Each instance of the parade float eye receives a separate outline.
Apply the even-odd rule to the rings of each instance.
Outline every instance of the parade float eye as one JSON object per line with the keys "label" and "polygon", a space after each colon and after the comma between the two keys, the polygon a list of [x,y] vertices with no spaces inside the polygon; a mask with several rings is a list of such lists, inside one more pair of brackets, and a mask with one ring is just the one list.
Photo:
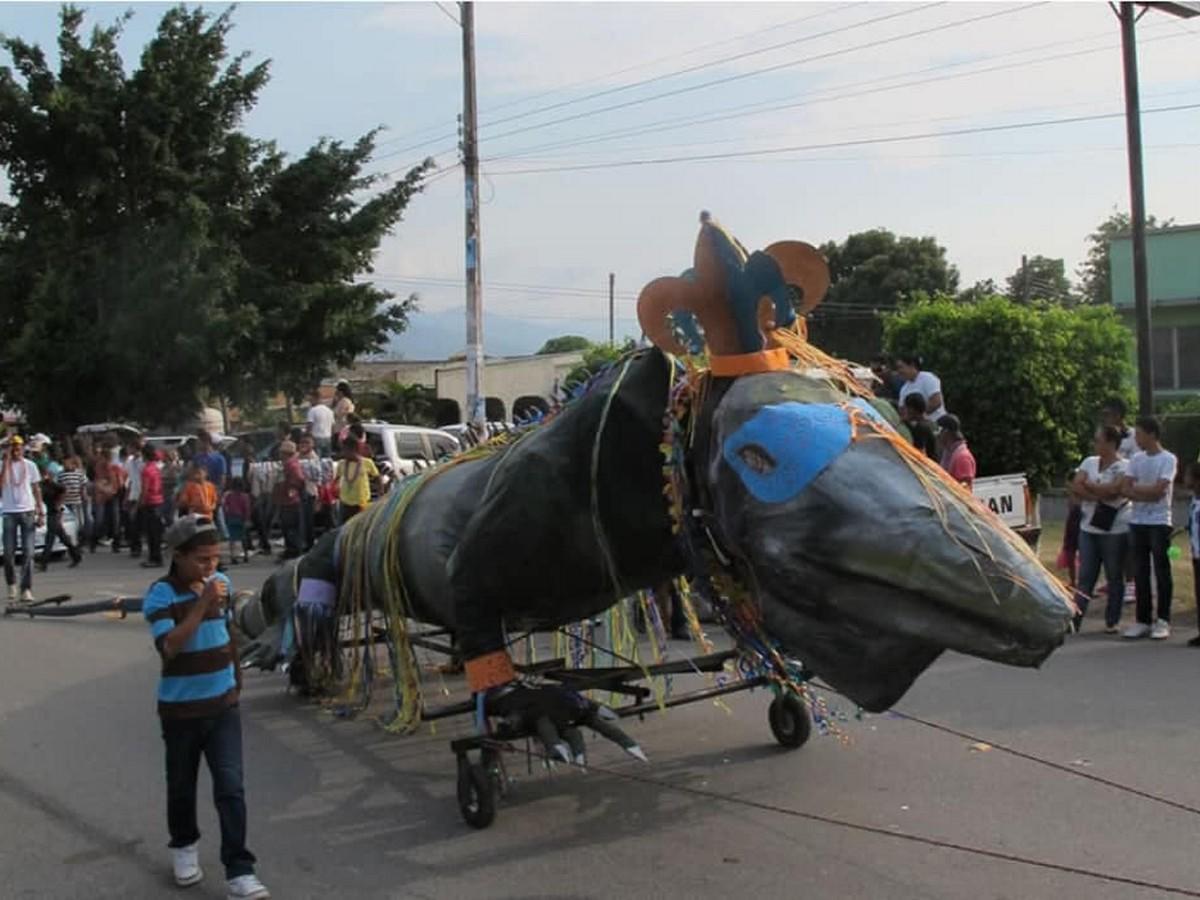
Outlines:
{"label": "parade float eye", "polygon": [[734,470],[752,496],[762,502],[776,504],[785,502],[795,497],[816,478],[850,445],[851,425],[847,411],[836,405],[789,402],[764,407],[724,441],[723,458]]}

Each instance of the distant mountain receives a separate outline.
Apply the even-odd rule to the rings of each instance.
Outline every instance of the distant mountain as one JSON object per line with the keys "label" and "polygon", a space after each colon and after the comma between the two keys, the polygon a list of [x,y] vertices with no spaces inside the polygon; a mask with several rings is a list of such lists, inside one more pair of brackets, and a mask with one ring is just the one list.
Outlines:
{"label": "distant mountain", "polygon": [[[599,342],[607,339],[607,322],[561,318],[547,320],[519,318],[484,311],[484,347],[487,355],[512,356],[536,353],[547,339],[564,334],[578,334]],[[454,354],[461,354],[465,347],[465,312],[459,308],[432,312],[420,312],[412,317],[408,330],[393,338],[383,355],[411,359],[444,359]],[[617,318],[615,331],[618,340],[625,336],[641,334],[636,320]]]}

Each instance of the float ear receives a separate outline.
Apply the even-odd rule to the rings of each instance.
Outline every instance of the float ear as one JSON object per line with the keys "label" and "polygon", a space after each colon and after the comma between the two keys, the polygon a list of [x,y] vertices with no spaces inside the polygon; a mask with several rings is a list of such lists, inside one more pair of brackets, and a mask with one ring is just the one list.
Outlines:
{"label": "float ear", "polygon": [[802,300],[798,311],[802,313],[810,312],[822,301],[830,285],[830,276],[827,263],[818,250],[808,243],[797,241],[781,241],[769,245],[763,252],[772,257],[778,265],[786,283],[802,291]]}
{"label": "float ear", "polygon": [[686,279],[678,277],[661,277],[652,281],[643,288],[636,303],[639,324],[646,337],[656,346],[665,352],[677,355],[686,355],[689,351],[676,339],[670,315],[678,311],[691,311],[693,284]]}

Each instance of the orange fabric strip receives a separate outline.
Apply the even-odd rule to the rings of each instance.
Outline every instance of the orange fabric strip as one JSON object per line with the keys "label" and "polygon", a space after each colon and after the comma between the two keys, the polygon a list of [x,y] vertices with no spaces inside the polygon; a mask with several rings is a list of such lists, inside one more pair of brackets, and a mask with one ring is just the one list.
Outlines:
{"label": "orange fabric strip", "polygon": [[719,377],[734,377],[743,375],[785,370],[790,369],[790,361],[786,348],[774,348],[755,353],[735,355],[711,355],[709,361],[711,375]]}
{"label": "orange fabric strip", "polygon": [[480,692],[512,681],[517,677],[511,658],[505,650],[498,650],[470,660],[466,660],[464,665],[469,687],[472,692]]}

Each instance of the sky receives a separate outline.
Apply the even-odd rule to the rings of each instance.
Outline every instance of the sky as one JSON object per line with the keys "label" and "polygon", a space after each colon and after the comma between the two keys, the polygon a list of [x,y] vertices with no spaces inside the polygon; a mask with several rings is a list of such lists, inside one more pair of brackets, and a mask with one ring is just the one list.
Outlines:
{"label": "sky", "polygon": [[[481,2],[475,9],[482,182],[482,263],[488,352],[532,352],[547,333],[583,333],[599,339],[607,330],[607,274],[616,274],[618,333],[636,333],[635,297],[646,281],[688,267],[701,209],[708,209],[752,250],[783,238],[818,243],[870,228],[937,237],[960,272],[962,285],[1012,274],[1024,254],[1064,258],[1070,273],[1082,262],[1088,233],[1115,208],[1129,208],[1118,22],[1106,3],[521,3]],[[441,168],[379,251],[375,278],[392,291],[418,293],[424,312],[397,347],[407,356],[441,356],[447,328],[463,305],[463,177],[457,163],[456,119],[462,104],[461,39],[455,3],[414,2],[390,4],[244,3],[235,10],[231,48],[271,62],[272,78],[243,127],[297,155],[322,136],[350,142],[372,127],[385,126],[372,169],[394,174],[432,154]],[[1200,222],[1200,19],[1184,21],[1152,11],[1138,25],[1148,213],[1182,222]],[[52,48],[57,28],[55,4],[0,4],[0,30]],[[137,3],[120,46],[131,68],[166,5]],[[110,22],[127,4],[84,4],[91,22]]]}

